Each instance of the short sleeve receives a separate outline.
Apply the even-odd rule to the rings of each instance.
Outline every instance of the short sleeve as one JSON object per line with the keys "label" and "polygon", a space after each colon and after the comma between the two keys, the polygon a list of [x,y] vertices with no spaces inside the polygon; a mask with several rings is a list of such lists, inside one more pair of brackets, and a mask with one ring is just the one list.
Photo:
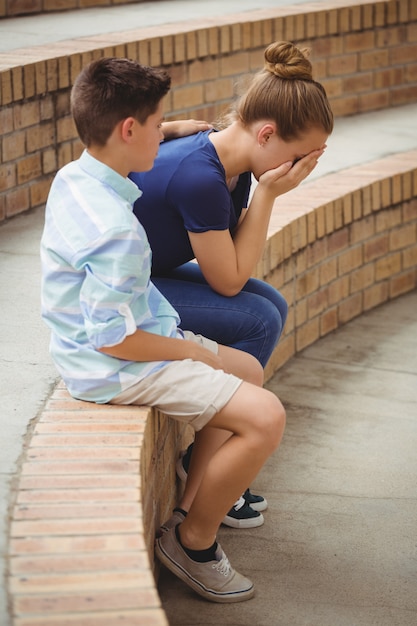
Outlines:
{"label": "short sleeve", "polygon": [[224,178],[224,170],[215,159],[207,159],[207,155],[199,155],[195,153],[183,160],[181,166],[172,177],[166,194],[170,199],[171,204],[181,216],[186,230],[190,232],[205,232],[211,230],[225,230],[234,226],[235,214],[231,197]]}

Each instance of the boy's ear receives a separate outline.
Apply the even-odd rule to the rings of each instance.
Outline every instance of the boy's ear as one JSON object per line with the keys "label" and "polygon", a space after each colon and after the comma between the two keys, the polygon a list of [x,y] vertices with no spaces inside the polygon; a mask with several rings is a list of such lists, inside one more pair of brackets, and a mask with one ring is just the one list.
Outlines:
{"label": "boy's ear", "polygon": [[132,140],[134,132],[134,127],[137,122],[133,117],[129,117],[127,118],[121,122],[121,131],[122,139],[127,142],[129,142]]}

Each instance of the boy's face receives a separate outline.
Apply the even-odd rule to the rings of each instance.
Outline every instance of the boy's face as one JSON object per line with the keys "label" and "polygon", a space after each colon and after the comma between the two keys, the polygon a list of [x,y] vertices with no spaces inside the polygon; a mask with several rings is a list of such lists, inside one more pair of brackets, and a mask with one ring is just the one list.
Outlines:
{"label": "boy's face", "polygon": [[134,171],[148,171],[153,167],[154,161],[158,153],[159,146],[164,137],[161,127],[163,119],[163,100],[161,100],[155,112],[149,116],[143,125],[136,121],[135,128],[135,164]]}

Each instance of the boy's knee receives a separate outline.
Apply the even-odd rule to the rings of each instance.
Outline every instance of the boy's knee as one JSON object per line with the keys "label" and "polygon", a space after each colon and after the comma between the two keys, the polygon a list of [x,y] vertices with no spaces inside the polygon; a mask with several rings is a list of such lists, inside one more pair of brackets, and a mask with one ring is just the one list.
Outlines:
{"label": "boy's knee", "polygon": [[272,453],[278,446],[282,438],[285,427],[286,417],[285,409],[279,399],[271,392],[264,389],[264,397],[259,408],[257,423],[258,432],[262,435],[263,445],[268,447]]}

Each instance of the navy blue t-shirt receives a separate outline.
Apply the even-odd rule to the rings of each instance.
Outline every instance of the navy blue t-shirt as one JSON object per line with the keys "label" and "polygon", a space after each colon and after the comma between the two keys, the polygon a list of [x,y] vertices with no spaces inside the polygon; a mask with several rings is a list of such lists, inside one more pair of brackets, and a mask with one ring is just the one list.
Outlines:
{"label": "navy blue t-shirt", "polygon": [[163,142],[160,146],[159,153],[152,170],[144,173],[130,173],[129,178],[136,183],[143,193],[134,206],[134,212],[146,231],[152,251],[152,273],[157,276],[195,258],[187,231],[199,233],[214,230],[230,230],[232,234],[243,208],[247,207],[252,175],[248,172],[240,175],[235,188],[231,194],[226,183],[225,172],[215,149],[208,136],[211,131],[204,131],[191,136]]}

